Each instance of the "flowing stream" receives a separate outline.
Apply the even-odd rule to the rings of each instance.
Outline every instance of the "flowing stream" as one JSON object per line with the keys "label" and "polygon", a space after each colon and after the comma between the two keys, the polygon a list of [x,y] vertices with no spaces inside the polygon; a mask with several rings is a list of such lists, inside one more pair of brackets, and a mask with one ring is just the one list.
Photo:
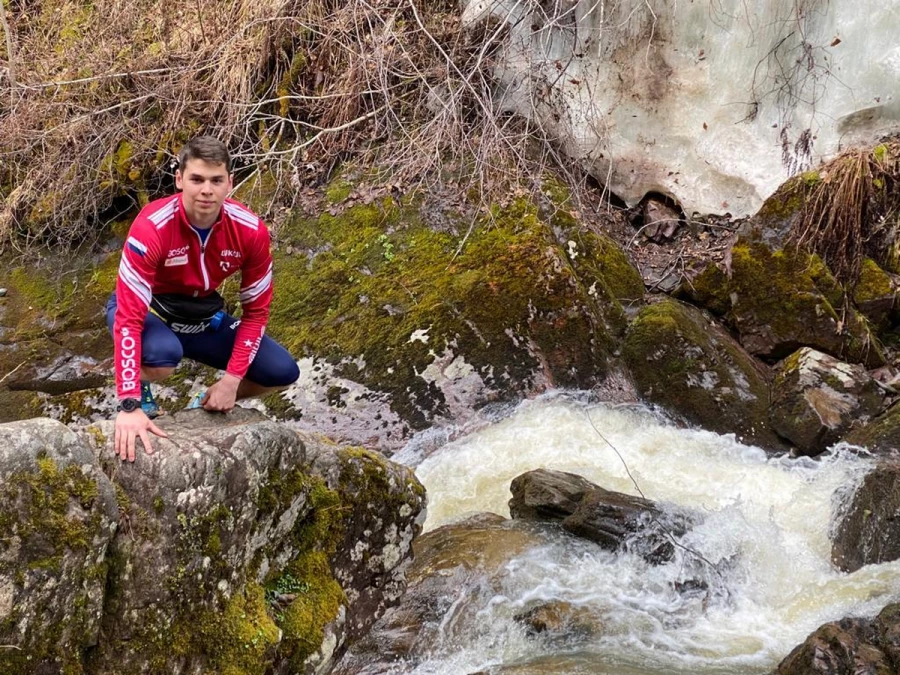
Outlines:
{"label": "flowing stream", "polygon": [[[541,467],[574,472],[607,489],[637,495],[636,484],[648,499],[695,509],[703,520],[680,540],[683,545],[673,562],[655,567],[630,554],[613,554],[561,532],[510,559],[485,586],[490,592],[462,592],[430,644],[418,647],[415,659],[397,665],[396,673],[463,675],[470,673],[656,675],[680,673],[736,675],[768,672],[820,624],[850,615],[872,615],[900,597],[900,562],[868,566],[852,574],[839,573],[831,566],[829,531],[842,500],[871,467],[871,461],[840,447],[818,459],[772,457],[729,436],[679,428],[648,408],[593,404],[578,393],[558,393],[523,403],[507,417],[444,446],[423,460],[410,447],[394,458],[412,465],[430,495],[426,531],[485,510],[508,517],[509,483],[516,475]],[[604,628],[598,635],[559,640],[529,638],[514,616],[537,601],[562,601],[597,618]],[[686,592],[677,585],[695,575],[705,581],[703,592]],[[715,564],[714,571],[697,556]]]}

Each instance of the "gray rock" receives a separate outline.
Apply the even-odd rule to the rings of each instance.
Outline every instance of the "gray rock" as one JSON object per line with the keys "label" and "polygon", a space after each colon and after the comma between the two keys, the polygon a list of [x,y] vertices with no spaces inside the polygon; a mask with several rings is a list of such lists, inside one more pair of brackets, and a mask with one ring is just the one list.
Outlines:
{"label": "gray rock", "polygon": [[874,470],[867,475],[852,497],[835,530],[832,543],[832,559],[835,565],[844,571],[853,572],[865,565],[892,561],[900,558],[900,530],[896,521],[900,508],[900,460],[882,460]]}
{"label": "gray rock", "polygon": [[0,425],[0,603],[0,644],[10,646],[0,650],[0,673],[61,672],[80,672],[81,653],[98,642],[107,576],[107,550],[114,535],[119,517],[113,486],[93,460],[91,452],[77,436],[61,424],[44,418]]}
{"label": "gray rock", "polygon": [[863,424],[882,409],[883,397],[877,384],[862,366],[844,363],[833,357],[809,348],[802,348],[781,363],[774,382],[769,418],[774,431],[795,445],[801,454],[816,455],[838,441],[855,424]]}
{"label": "gray rock", "polygon": [[684,534],[690,521],[686,514],[675,511],[665,512],[650,500],[605,490],[574,474],[544,469],[539,469],[517,476],[511,483],[510,513],[513,517],[559,522],[566,531],[594,542],[608,550],[629,550],[654,563],[670,560],[675,552],[670,538]]}
{"label": "gray rock", "polygon": [[[113,422],[91,425],[81,439],[47,419],[0,427],[9,437],[10,472],[27,470],[42,444],[52,445],[54,433],[65,439],[63,456],[77,457],[65,473],[80,501],[67,503],[65,490],[43,496],[66,528],[57,537],[19,535],[22,543],[0,542],[2,590],[22,604],[14,612],[33,612],[25,635],[35,635],[23,655],[31,659],[42,654],[36,645],[52,645],[52,656],[65,648],[70,672],[82,672],[80,658],[90,646],[88,671],[95,675],[170,672],[198,675],[240,666],[243,672],[323,673],[343,648],[368,628],[403,592],[405,567],[424,512],[424,490],[408,468],[393,464],[374,452],[340,447],[321,437],[297,433],[252,411],[239,409],[225,416],[194,409],[157,420],[169,438],[155,438],[152,456],[139,449],[134,463],[122,463],[112,452]],[[94,493],[92,508],[107,503],[106,521],[90,512],[88,522],[109,532],[105,540],[92,535],[89,563],[80,562],[83,535],[77,527],[93,484],[75,480],[75,471],[95,477],[105,490],[105,503]],[[66,546],[58,574],[46,572],[40,578],[55,585],[52,605],[41,599],[41,586],[23,572],[25,543],[29,544],[27,561],[39,555],[55,560],[58,546]],[[10,493],[5,480],[0,521],[12,521],[31,492]],[[96,591],[89,602],[58,592],[74,585]],[[76,637],[59,636],[72,623]],[[118,519],[118,533],[103,551]],[[16,651],[2,650],[0,659],[20,654]],[[39,461],[36,466],[46,474],[48,460]],[[75,532],[77,546],[63,544]],[[2,668],[0,672],[44,672]],[[8,635],[7,644],[26,644]]]}
{"label": "gray rock", "polygon": [[643,221],[642,230],[643,236],[653,242],[660,243],[671,240],[681,225],[681,214],[674,208],[661,201],[650,198],[643,203],[642,210]]}

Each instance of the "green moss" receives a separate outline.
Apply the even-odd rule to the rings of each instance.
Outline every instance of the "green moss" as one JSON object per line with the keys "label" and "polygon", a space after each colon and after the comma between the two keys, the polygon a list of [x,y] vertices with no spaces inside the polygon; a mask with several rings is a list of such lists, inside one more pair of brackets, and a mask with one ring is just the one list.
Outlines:
{"label": "green moss", "polygon": [[623,355],[640,393],[646,399],[684,417],[691,422],[720,433],[735,433],[763,447],[780,448],[779,443],[768,429],[767,414],[769,400],[768,383],[752,359],[724,333],[710,328],[709,320],[696,308],[668,299],[643,308],[629,327],[623,349]]}
{"label": "green moss", "polygon": [[678,289],[675,297],[682,298],[687,298],[695,304],[706,309],[719,316],[725,315],[731,308],[731,301],[729,293],[729,281],[725,273],[718,266],[711,264],[702,272],[694,278],[690,284],[685,284]]}
{"label": "green moss", "polygon": [[771,196],[766,200],[756,215],[756,219],[761,225],[774,226],[785,223],[801,212],[804,206],[809,192],[820,180],[819,173],[812,171],[791,178],[787,181]]}
{"label": "green moss", "polygon": [[276,93],[279,98],[279,114],[284,117],[288,116],[291,106],[289,96],[294,88],[299,78],[304,71],[308,62],[306,55],[303,51],[297,50],[293,56],[289,67],[280,81],[276,88]]}
{"label": "green moss", "polygon": [[296,409],[293,403],[280,392],[276,392],[266,395],[261,399],[265,406],[268,413],[278,419],[299,419],[303,413]]}
{"label": "green moss", "polygon": [[186,629],[195,636],[196,644],[209,658],[210,664],[218,675],[263,675],[271,664],[273,654],[272,649],[279,642],[279,630],[267,612],[263,589],[259,584],[250,583],[230,597],[221,610],[204,612]]}
{"label": "green moss", "polygon": [[[56,664],[63,672],[82,673],[79,629],[83,629],[88,619],[85,614],[89,601],[88,592],[93,586],[88,584],[102,573],[93,562],[91,543],[100,522],[100,515],[90,513],[99,495],[98,485],[73,464],[62,468],[53,460],[44,456],[38,458],[34,470],[12,473],[0,487],[0,526],[7,536],[14,534],[18,539],[21,552],[30,559],[27,567],[0,555],[0,575],[14,580],[18,594],[34,574],[39,580],[60,573],[65,554],[75,559],[84,558],[86,566],[70,565],[66,571],[68,584],[73,591],[71,608],[67,612],[67,621],[27,632],[22,651],[0,650],[0,672],[28,672],[38,663]],[[9,626],[0,625],[0,635],[14,632],[15,609]],[[0,538],[0,553],[6,548],[7,539]],[[49,613],[58,609],[53,603],[45,609]],[[32,607],[40,614],[44,607]],[[64,640],[64,632],[70,637]]]}
{"label": "green moss", "polygon": [[87,526],[79,517],[69,514],[69,504],[73,499],[82,509],[90,509],[98,494],[98,488],[95,482],[83,474],[79,468],[71,465],[62,470],[49,458],[38,459],[38,471],[34,473],[13,474],[8,483],[18,493],[27,492],[29,509],[27,518],[19,523],[19,535],[24,538],[36,534],[49,537],[54,544],[53,550],[60,556],[65,549],[87,548],[89,539],[89,531]]}
{"label": "green moss", "polygon": [[326,201],[331,204],[339,204],[345,201],[349,196],[354,186],[350,183],[342,180],[335,180],[327,187],[325,195]]}
{"label": "green moss", "polygon": [[889,275],[885,272],[871,258],[865,258],[862,262],[858,281],[853,290],[853,299],[858,306],[870,302],[893,296],[893,289]]}
{"label": "green moss", "polygon": [[[389,392],[395,411],[415,428],[426,427],[433,415],[447,413],[442,391],[419,375],[446,349],[465,355],[466,361],[488,384],[503,391],[525,389],[542,365],[548,367],[560,386],[587,386],[605,373],[606,357],[614,342],[603,324],[606,311],[620,329],[624,324],[621,308],[603,282],[583,279],[562,253],[550,227],[538,217],[536,208],[524,199],[493,211],[490,217],[476,224],[463,244],[462,240],[471,223],[460,222],[457,233],[451,227],[437,232],[425,224],[418,202],[399,206],[389,199],[310,219],[297,215],[280,233],[281,245],[312,252],[309,257],[276,253],[277,275],[270,329],[293,354],[321,356],[337,366],[337,374],[358,379],[374,390]],[[616,276],[623,259],[610,253],[598,237],[596,249],[602,273]],[[598,295],[590,312],[585,306],[588,288],[593,286]],[[546,356],[546,364],[537,363],[529,340]],[[365,369],[357,370],[355,358],[365,361]],[[636,277],[626,283],[613,282],[624,290]]]}
{"label": "green moss", "polygon": [[87,404],[87,399],[96,392],[89,390],[81,390],[56,396],[52,399],[52,403],[58,404],[62,405],[63,410],[60,419],[63,424],[69,424],[80,418],[90,418],[94,408]]}
{"label": "green moss", "polygon": [[822,181],[822,177],[818,170],[810,170],[800,174],[799,178],[806,187],[809,188],[813,187]]}
{"label": "green moss", "polygon": [[288,565],[286,572],[299,582],[301,590],[295,593],[293,599],[282,611],[278,611],[276,618],[278,625],[284,632],[282,651],[288,657],[295,668],[301,668],[304,661],[319,649],[324,639],[324,628],[337,617],[341,604],[346,600],[343,591],[338,583],[334,580],[326,555],[320,551],[312,551],[302,555]]}

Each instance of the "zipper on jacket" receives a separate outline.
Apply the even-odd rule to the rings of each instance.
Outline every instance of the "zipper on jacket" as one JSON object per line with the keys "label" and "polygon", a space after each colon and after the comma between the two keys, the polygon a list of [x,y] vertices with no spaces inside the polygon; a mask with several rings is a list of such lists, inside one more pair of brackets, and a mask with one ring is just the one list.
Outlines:
{"label": "zipper on jacket", "polygon": [[[208,273],[205,264],[205,258],[206,242],[204,242],[199,233],[192,226],[191,229],[197,237],[200,244],[200,266],[204,281],[204,291],[209,290],[210,285]],[[211,231],[207,236],[207,242],[212,233]]]}

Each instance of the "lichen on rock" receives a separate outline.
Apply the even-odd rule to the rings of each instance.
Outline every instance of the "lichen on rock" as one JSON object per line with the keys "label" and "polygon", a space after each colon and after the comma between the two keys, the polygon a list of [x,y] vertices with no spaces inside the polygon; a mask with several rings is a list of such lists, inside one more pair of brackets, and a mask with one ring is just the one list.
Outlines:
{"label": "lichen on rock", "polygon": [[112,486],[93,461],[91,454],[74,433],[52,420],[40,419],[0,425],[0,565],[0,644],[15,646],[0,650],[0,673],[56,672],[81,673],[81,653],[97,643],[108,567],[106,552],[115,532],[119,515]]}
{"label": "lichen on rock", "polygon": [[744,351],[741,346],[710,318],[698,309],[671,299],[666,299],[643,308],[629,327],[623,349],[623,356],[634,378],[639,393],[648,401],[656,404],[696,425],[720,433],[734,433],[747,442],[772,450],[782,450],[784,445],[769,429],[767,415],[769,402],[768,375],[765,369]]}

